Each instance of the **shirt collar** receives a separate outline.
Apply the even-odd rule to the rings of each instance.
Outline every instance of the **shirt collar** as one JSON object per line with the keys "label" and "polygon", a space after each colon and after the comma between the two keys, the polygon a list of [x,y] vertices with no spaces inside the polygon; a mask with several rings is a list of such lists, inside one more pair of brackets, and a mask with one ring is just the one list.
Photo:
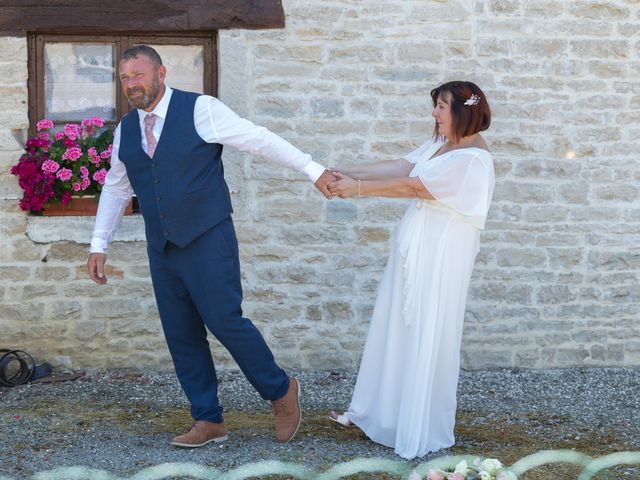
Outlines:
{"label": "shirt collar", "polygon": [[166,118],[169,105],[173,90],[168,86],[166,86],[164,94],[162,98],[155,108],[150,112],[147,112],[141,109],[138,109],[139,117],[142,122],[148,113],[152,113],[160,117],[164,120]]}

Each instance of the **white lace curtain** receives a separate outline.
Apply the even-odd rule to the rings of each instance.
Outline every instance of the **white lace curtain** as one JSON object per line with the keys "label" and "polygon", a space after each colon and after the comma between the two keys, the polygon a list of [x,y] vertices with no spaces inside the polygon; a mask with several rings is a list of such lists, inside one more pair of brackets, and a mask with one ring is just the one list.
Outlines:
{"label": "white lace curtain", "polygon": [[[96,115],[106,120],[116,121],[116,61],[114,57],[115,47],[113,43],[70,43],[53,42],[45,44],[45,72],[44,76],[45,88],[45,117],[55,121],[60,120],[78,121]],[[204,70],[203,49],[202,45],[152,45],[160,54],[168,70],[167,82],[170,86],[189,91],[203,93]]]}

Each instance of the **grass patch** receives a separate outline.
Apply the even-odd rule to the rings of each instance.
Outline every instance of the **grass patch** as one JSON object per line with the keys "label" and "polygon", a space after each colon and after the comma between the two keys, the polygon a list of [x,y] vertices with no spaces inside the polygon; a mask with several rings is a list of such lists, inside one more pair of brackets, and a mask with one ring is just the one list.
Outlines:
{"label": "grass patch", "polygon": [[[456,430],[457,445],[450,449],[453,454],[476,454],[500,459],[504,464],[511,464],[523,457],[541,450],[554,449],[574,449],[595,457],[616,451],[635,450],[633,446],[619,440],[614,427],[582,425],[570,417],[537,413],[513,413],[501,416],[491,416],[481,412],[467,410],[458,412]],[[99,399],[92,401],[68,399],[62,400],[52,397],[34,399],[27,409],[0,408],[3,418],[18,417],[23,421],[38,420],[39,428],[53,436],[71,436],[76,433],[81,434],[90,428],[100,428],[107,432],[113,430],[141,434],[165,434],[169,436],[183,432],[192,422],[187,408],[179,407],[155,407],[143,402]],[[338,444],[366,440],[365,434],[355,428],[341,428],[327,419],[326,412],[305,412],[304,420],[299,433],[300,437],[310,437]],[[273,436],[273,416],[269,413],[251,413],[228,411],[225,415],[225,421],[234,438],[248,441],[257,436]],[[557,464],[539,467],[522,476],[522,480],[572,479],[581,471],[578,467]],[[374,479],[386,480],[397,477],[381,474],[364,474],[347,477],[351,480]],[[306,463],[301,454],[297,455],[293,444],[285,461]],[[336,463],[350,458],[326,458],[319,470],[326,470]],[[21,445],[19,450],[28,449],[34,452],[45,450],[50,446],[43,444],[37,445]],[[285,476],[271,476],[264,479],[279,479]],[[623,470],[613,469],[614,477]]]}

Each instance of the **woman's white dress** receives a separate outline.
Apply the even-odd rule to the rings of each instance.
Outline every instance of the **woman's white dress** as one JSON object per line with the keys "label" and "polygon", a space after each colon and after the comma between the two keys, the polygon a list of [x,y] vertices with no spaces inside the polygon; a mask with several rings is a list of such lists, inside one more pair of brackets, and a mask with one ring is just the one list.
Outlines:
{"label": "woman's white dress", "polygon": [[488,151],[477,148],[459,149],[431,158],[443,144],[443,139],[433,139],[404,158],[415,164],[410,176],[418,176],[427,189],[437,200],[418,200],[411,203],[393,235],[390,255],[379,289],[352,401],[346,415],[374,441],[393,448],[399,456],[410,459],[453,445],[462,330],[467,293],[474,262],[479,246],[479,234],[484,225],[495,183],[492,157]]}

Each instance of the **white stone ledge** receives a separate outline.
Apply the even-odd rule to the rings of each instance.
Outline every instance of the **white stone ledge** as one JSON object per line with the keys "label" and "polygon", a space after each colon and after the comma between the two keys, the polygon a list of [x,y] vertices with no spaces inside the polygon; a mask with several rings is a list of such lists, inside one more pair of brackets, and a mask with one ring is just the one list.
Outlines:
{"label": "white stone ledge", "polygon": [[[90,243],[95,220],[95,216],[77,217],[72,216],[60,217],[29,216],[26,234],[31,240],[37,243],[49,243],[63,241],[69,241],[85,245]],[[146,241],[142,216],[136,214],[123,217],[115,236],[114,241]]]}

